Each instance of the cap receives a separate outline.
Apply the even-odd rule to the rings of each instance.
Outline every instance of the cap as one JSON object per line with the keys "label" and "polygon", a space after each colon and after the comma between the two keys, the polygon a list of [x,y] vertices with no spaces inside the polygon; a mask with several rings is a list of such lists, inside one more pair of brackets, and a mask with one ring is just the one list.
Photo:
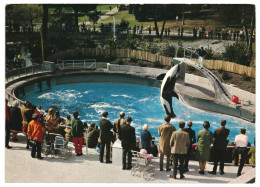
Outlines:
{"label": "cap", "polygon": [[126,120],[128,122],[132,121],[132,119],[129,115]]}

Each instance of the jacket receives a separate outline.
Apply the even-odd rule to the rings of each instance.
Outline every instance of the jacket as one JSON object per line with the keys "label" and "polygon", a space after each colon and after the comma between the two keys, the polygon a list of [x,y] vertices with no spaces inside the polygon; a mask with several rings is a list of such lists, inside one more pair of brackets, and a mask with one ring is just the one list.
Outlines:
{"label": "jacket", "polygon": [[121,139],[121,144],[124,149],[129,149],[134,148],[136,144],[136,140],[135,129],[134,127],[130,126],[130,124],[122,124],[120,127],[121,131],[119,137],[120,141]]}
{"label": "jacket", "polygon": [[214,148],[220,150],[225,150],[228,144],[228,138],[227,140],[230,130],[225,128],[226,127],[220,127],[222,128],[217,128],[214,133],[213,136],[214,139],[213,144]]}
{"label": "jacket", "polygon": [[190,128],[184,128],[186,129],[182,129],[189,134],[190,140],[190,146],[189,147],[193,146],[191,145],[197,142],[196,141],[195,131]]}
{"label": "jacket", "polygon": [[170,139],[173,132],[176,131],[176,128],[172,125],[168,123],[167,123],[160,125],[158,129],[158,134],[160,137],[158,146],[158,150],[159,152],[164,154],[166,155],[170,155],[171,153]]}
{"label": "jacket", "polygon": [[102,142],[110,142],[112,139],[110,131],[113,127],[113,126],[110,121],[105,118],[100,118],[99,121],[100,132],[99,137],[100,138]]}
{"label": "jacket", "polygon": [[190,144],[190,141],[189,134],[182,129],[178,129],[180,130],[173,132],[170,141],[171,149],[171,153],[174,154],[187,154],[187,150]]}
{"label": "jacket", "polygon": [[87,140],[88,144],[88,148],[95,148],[98,142],[99,133],[98,130],[94,129],[96,128],[90,127],[89,127],[87,131],[88,131],[87,138],[88,142]]}
{"label": "jacket", "polygon": [[10,126],[12,127],[9,127],[13,130],[20,131],[22,131],[22,117],[20,108],[16,107],[10,107],[9,110],[10,122]]}
{"label": "jacket", "polygon": [[43,140],[42,126],[40,122],[33,120],[29,123],[27,132],[28,140],[30,137],[33,141],[36,137],[38,142],[42,142]]}
{"label": "jacket", "polygon": [[141,134],[141,143],[142,149],[145,149],[149,155],[151,152],[151,143],[152,137],[149,131],[145,130],[143,130]]}
{"label": "jacket", "polygon": [[196,156],[199,161],[208,161],[210,158],[210,146],[213,141],[213,133],[210,131],[204,128],[204,129],[199,131],[197,135],[197,147]]}
{"label": "jacket", "polygon": [[84,133],[84,127],[82,121],[78,118],[74,118],[71,123],[72,128],[71,133],[72,136],[76,138],[83,137]]}

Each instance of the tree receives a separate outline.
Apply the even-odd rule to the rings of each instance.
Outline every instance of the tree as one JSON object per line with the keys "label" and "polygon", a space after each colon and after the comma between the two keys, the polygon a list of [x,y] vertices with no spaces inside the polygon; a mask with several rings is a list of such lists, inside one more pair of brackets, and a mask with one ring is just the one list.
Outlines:
{"label": "tree", "polygon": [[93,26],[96,24],[100,17],[99,14],[100,16],[100,12],[99,12],[95,10],[96,11],[92,11],[88,13],[89,18],[92,23],[93,23]]}

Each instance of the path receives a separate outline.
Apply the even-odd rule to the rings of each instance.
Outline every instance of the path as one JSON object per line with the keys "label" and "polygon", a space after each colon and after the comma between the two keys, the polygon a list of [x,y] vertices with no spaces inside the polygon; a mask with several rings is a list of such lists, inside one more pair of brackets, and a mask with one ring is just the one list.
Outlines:
{"label": "path", "polygon": [[[207,173],[207,171],[211,171],[214,165],[210,164],[207,164],[206,169],[206,174],[201,176],[198,172],[199,168],[197,161],[190,161],[190,171],[185,174],[185,179],[179,180],[179,173],[176,180],[169,178],[169,176],[173,172],[159,172],[159,158],[154,159],[154,164],[156,169],[154,180],[147,181],[138,176],[132,176],[130,171],[126,170],[122,170],[121,166],[117,166],[110,164],[100,163],[98,160],[98,153],[93,149],[89,149],[89,154],[78,157],[73,153],[73,156],[66,160],[48,157],[43,160],[33,159],[30,156],[30,151],[25,148],[25,135],[18,135],[19,142],[10,142],[11,149],[5,149],[5,182],[10,183],[29,183],[41,183],[45,182],[54,183],[66,183],[70,182],[79,183],[124,183],[227,183],[233,181],[236,177],[236,173],[238,168],[230,164],[225,167],[225,175],[221,175],[218,173],[214,176]],[[242,176],[246,177],[245,172],[252,172],[251,176],[255,174],[255,169],[249,166],[245,166],[242,173]]]}
{"label": "path", "polygon": [[[114,8],[110,11],[109,11],[103,15],[102,15],[98,21],[102,21],[113,15],[118,12],[118,8],[116,7]],[[92,25],[92,22],[88,21],[84,23],[86,24],[84,25]]]}

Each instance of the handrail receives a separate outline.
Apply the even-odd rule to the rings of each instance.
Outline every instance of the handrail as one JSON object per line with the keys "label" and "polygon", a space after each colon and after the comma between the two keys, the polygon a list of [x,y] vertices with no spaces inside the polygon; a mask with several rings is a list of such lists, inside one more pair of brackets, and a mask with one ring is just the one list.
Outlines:
{"label": "handrail", "polygon": [[[96,59],[91,59],[75,60],[63,60],[57,59],[57,63],[56,66],[60,67],[61,64],[62,69],[71,68],[71,66],[67,66],[67,68],[65,64],[72,64],[72,68],[75,69],[75,67],[78,68],[85,68],[90,69],[92,67],[96,69],[97,65],[96,64]],[[82,63],[84,64],[82,65],[77,65],[81,63]],[[89,66],[89,63],[93,63],[91,64]]]}

